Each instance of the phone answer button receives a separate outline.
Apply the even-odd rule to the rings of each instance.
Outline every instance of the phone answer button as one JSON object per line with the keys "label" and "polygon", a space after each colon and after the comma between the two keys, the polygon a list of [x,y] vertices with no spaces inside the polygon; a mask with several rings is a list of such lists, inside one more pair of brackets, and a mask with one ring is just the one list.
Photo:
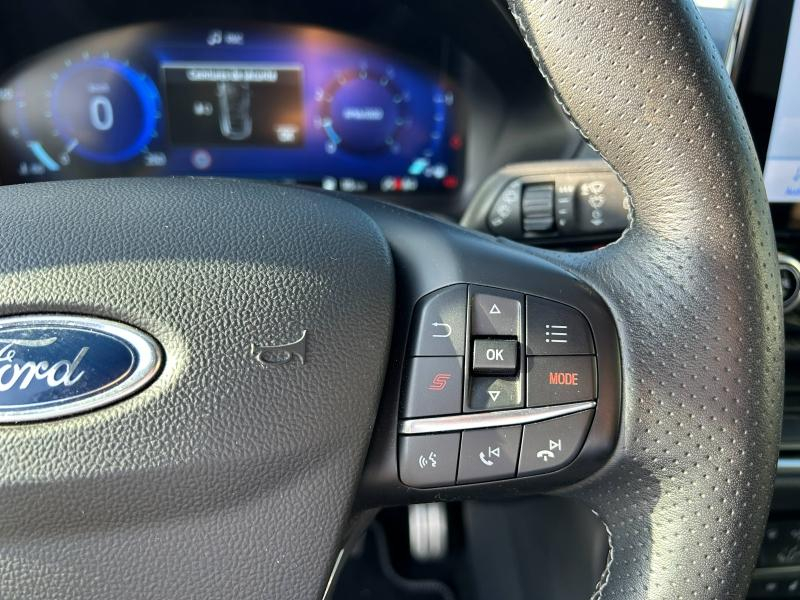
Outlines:
{"label": "phone answer button", "polygon": [[498,428],[463,431],[458,470],[457,483],[471,483],[509,478],[514,477],[519,453],[521,433],[521,426],[511,426]]}

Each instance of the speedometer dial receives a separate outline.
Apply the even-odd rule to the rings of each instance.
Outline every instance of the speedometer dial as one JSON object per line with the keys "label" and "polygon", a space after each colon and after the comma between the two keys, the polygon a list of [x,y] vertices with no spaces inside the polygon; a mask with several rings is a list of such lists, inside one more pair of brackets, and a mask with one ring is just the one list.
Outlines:
{"label": "speedometer dial", "polygon": [[106,57],[85,57],[76,63],[68,62],[63,71],[53,74],[53,87],[48,91],[49,107],[46,116],[52,124],[51,136],[63,142],[63,149],[59,154],[61,162],[67,161],[73,152],[89,160],[102,163],[117,163],[133,159],[143,151],[154,135],[159,114],[159,98],[157,89],[150,79],[122,62]]}
{"label": "speedometer dial", "polygon": [[[156,134],[160,110],[160,100],[157,88],[148,76],[107,55],[92,56],[85,52],[79,60],[66,59],[53,69],[36,73],[35,77],[21,80],[18,85],[5,89],[7,103],[0,103],[0,114],[4,122],[11,123],[6,132],[26,149],[17,172],[22,176],[49,176],[55,178],[80,176],[95,169],[92,165],[128,163],[148,152],[148,145]],[[152,161],[154,156],[148,155],[147,161]]]}

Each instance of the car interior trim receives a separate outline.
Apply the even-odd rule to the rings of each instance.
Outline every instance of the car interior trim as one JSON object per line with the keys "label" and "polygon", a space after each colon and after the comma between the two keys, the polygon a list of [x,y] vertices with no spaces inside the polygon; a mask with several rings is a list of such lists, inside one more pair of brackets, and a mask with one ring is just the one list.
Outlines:
{"label": "car interior trim", "polygon": [[439,417],[404,420],[400,422],[400,433],[410,435],[458,431],[525,424],[542,421],[593,409],[596,405],[596,401],[586,401],[567,405],[497,411],[485,413],[451,415]]}

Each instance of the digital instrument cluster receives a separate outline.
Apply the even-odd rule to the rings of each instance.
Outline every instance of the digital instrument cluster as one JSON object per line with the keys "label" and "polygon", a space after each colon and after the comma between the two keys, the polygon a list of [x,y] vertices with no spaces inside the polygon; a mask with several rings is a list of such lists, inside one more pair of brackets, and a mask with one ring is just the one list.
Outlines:
{"label": "digital instrument cluster", "polygon": [[216,175],[263,178],[353,192],[422,192],[451,191],[459,188],[464,140],[460,127],[459,94],[452,80],[441,72],[418,65],[362,40],[315,27],[254,25],[223,28],[150,24],[107,31],[70,42],[34,58],[0,82],[0,180],[2,184],[75,178],[162,175]]}

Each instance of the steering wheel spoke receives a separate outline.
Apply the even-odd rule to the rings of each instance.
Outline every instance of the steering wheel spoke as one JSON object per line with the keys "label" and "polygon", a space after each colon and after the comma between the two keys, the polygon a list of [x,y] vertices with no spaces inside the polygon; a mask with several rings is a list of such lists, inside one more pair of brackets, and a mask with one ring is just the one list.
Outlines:
{"label": "steering wheel spoke", "polygon": [[383,400],[359,496],[362,506],[436,498],[497,497],[526,490],[542,491],[577,482],[598,469],[611,454],[617,438],[620,415],[621,371],[616,323],[601,297],[584,281],[525,248],[380,205],[364,203],[359,206],[373,217],[387,236],[400,281],[391,364],[404,366],[388,372]]}

